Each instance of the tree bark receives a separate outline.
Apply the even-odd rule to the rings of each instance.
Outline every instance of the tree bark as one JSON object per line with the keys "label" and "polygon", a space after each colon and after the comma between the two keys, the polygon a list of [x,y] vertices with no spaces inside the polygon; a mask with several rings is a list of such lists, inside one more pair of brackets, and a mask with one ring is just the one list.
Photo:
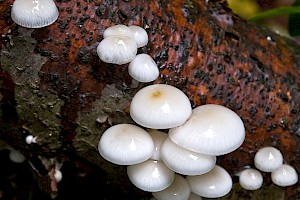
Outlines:
{"label": "tree bark", "polygon": [[[71,163],[86,174],[97,174],[102,182],[101,187],[107,183],[107,193],[116,190],[127,197],[133,196],[138,199],[149,197],[149,193],[139,191],[129,181],[126,174],[126,167],[114,165],[104,160],[98,153],[97,146],[102,133],[112,125],[120,123],[134,123],[129,115],[130,100],[138,90],[146,85],[133,80],[127,73],[127,65],[118,66],[101,62],[96,52],[96,47],[103,38],[103,33],[106,28],[115,24],[136,25],[145,28],[149,36],[149,44],[139,49],[137,53],[147,53],[155,60],[160,70],[160,77],[153,83],[166,83],[181,89],[190,99],[193,107],[210,103],[223,105],[235,111],[243,120],[246,128],[246,139],[239,149],[229,154],[218,157],[217,163],[224,167],[232,175],[245,166],[254,166],[253,159],[258,149],[265,146],[274,146],[282,152],[285,162],[295,167],[299,175],[300,162],[300,51],[298,46],[268,30],[257,25],[246,21],[231,13],[224,1],[170,1],[82,0],[57,0],[56,4],[59,9],[59,18],[53,25],[39,29],[28,29],[20,27],[13,23],[10,17],[10,6],[13,0],[0,2],[1,50],[0,91],[2,95],[0,115],[1,117],[0,138],[13,147],[22,151],[30,162],[55,159],[57,163]],[[300,197],[298,184],[284,190],[286,200]],[[37,137],[37,143],[29,145],[25,143],[25,137],[30,134]],[[270,174],[264,174],[266,188],[271,185]],[[236,194],[246,195],[245,192]]]}

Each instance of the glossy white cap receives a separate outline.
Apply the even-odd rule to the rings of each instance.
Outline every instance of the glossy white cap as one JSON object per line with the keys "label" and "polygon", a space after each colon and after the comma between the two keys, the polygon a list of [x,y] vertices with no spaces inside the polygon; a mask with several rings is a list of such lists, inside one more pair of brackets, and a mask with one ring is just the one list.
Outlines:
{"label": "glossy white cap", "polygon": [[217,164],[214,169],[207,173],[202,175],[192,176],[187,176],[186,178],[190,186],[192,192],[200,196],[208,198],[217,198],[225,196],[227,194],[231,191],[232,185],[232,180],[230,176],[226,170],[219,166]]}
{"label": "glossy white cap", "polygon": [[153,81],[158,78],[159,74],[159,70],[156,64],[152,58],[147,54],[139,54],[129,63],[128,68],[129,75],[134,79],[140,82],[149,82]]}
{"label": "glossy white cap", "polygon": [[284,187],[291,186],[297,183],[298,181],[298,175],[296,171],[292,166],[285,164],[283,164],[277,169],[271,173],[271,178],[274,184],[278,185],[279,186]]}
{"label": "glossy white cap", "polygon": [[190,188],[185,178],[180,175],[176,174],[173,182],[170,186],[163,190],[158,192],[153,192],[152,194],[156,199],[161,200],[187,200],[190,195]]}
{"label": "glossy white cap", "polygon": [[53,0],[15,0],[12,7],[11,13],[11,17],[14,22],[19,25],[28,28],[39,28],[47,26],[53,23],[57,20],[59,13],[57,8]]}
{"label": "glossy white cap", "polygon": [[151,136],[153,140],[154,144],[154,151],[150,159],[155,160],[162,161],[161,156],[161,147],[163,143],[168,136],[169,135],[163,132],[158,130],[152,129],[153,130],[149,130],[148,132]]}
{"label": "glossy white cap", "polygon": [[103,38],[109,37],[110,36],[123,36],[130,37],[134,39],[134,35],[130,28],[125,25],[121,24],[117,24],[119,25],[116,25],[109,27],[105,30],[103,34]]}
{"label": "glossy white cap", "polygon": [[200,153],[211,155],[221,155],[229,153],[235,150],[240,147],[243,142],[245,138],[245,130],[244,125],[240,117],[235,113],[231,110],[221,105],[208,104],[194,108],[191,117],[182,125],[178,127],[173,128],[169,130],[169,136],[173,142],[182,147],[189,150]]}
{"label": "glossy white cap", "polygon": [[134,38],[137,44],[138,48],[141,47],[142,47],[148,44],[148,35],[146,31],[146,30],[139,26],[134,25],[130,25],[132,26],[129,26],[129,28],[132,32],[134,36]]}
{"label": "glossy white cap", "polygon": [[165,189],[171,185],[174,179],[175,175],[175,173],[168,168],[164,163],[159,161],[149,160],[135,165],[131,165],[127,167],[127,173],[130,180],[136,187],[144,191],[152,192],[156,192],[161,191]]}
{"label": "glossy white cap", "polygon": [[132,100],[130,108],[130,114],[133,120],[138,124],[144,127],[155,129],[166,129],[178,126],[184,123],[190,116],[192,112],[191,104],[187,96],[180,90],[173,86],[168,85],[164,84],[155,84],[143,88],[136,93]]}
{"label": "glossy white cap", "polygon": [[263,177],[260,171],[257,171],[259,170],[248,168],[250,169],[244,169],[239,176],[239,183],[241,186],[243,188],[247,190],[256,190],[260,188],[262,186],[263,182]]}
{"label": "glossy white cap", "polygon": [[140,163],[148,159],[152,156],[154,149],[154,144],[152,139],[150,135],[146,131],[139,127],[131,124],[119,124],[111,127],[104,132],[99,141],[98,148],[100,155],[105,159],[115,164],[122,165],[131,165],[135,164]]}
{"label": "glossy white cap", "polygon": [[266,172],[270,172],[274,171],[280,167],[283,163],[283,157],[280,151],[274,147],[264,147],[260,149],[259,149],[257,153],[255,154],[254,161],[255,167],[261,171]]}
{"label": "glossy white cap", "polygon": [[132,61],[135,57],[137,53],[137,45],[133,38],[124,36],[110,36],[105,38],[99,43],[99,44],[97,48],[97,53],[99,57],[103,62],[121,65],[126,64]]}
{"label": "glossy white cap", "polygon": [[11,149],[9,155],[10,160],[15,163],[23,163],[26,159],[24,155],[18,150]]}
{"label": "glossy white cap", "polygon": [[185,149],[177,145],[168,137],[164,142],[161,149],[161,155],[162,159],[167,166],[172,170],[180,174],[185,175],[198,175],[203,174],[208,172],[214,168],[216,163],[216,156],[202,154],[193,152]]}

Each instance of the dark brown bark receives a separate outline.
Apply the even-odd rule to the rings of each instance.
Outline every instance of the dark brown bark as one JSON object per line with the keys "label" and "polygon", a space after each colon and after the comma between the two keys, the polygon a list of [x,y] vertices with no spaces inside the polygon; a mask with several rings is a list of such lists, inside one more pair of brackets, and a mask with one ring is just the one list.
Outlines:
{"label": "dark brown bark", "polygon": [[[138,53],[148,53],[157,63],[160,69],[160,77],[154,82],[171,84],[185,92],[192,102],[193,107],[203,104],[213,103],[223,105],[233,110],[243,119],[246,129],[246,139],[242,146],[234,152],[218,158],[218,163],[232,174],[247,165],[253,166],[253,157],[258,149],[265,146],[276,146],[283,154],[285,162],[294,166],[299,174],[300,164],[300,54],[299,47],[294,47],[283,38],[267,30],[246,21],[232,14],[223,1],[211,1],[206,5],[204,1],[123,1],[119,0],[96,1],[76,0],[78,1],[56,0],[60,12],[59,19],[53,24],[45,28],[30,30],[15,25],[10,18],[9,9],[12,0],[3,2],[0,8],[1,53],[0,90],[2,95],[1,106],[1,139],[6,141],[15,148],[21,149],[30,161],[40,156],[46,159],[54,158],[58,160],[77,164],[87,174],[93,169],[101,170],[101,182],[109,181],[108,191],[118,190],[127,195],[132,194],[138,198],[149,195],[134,188],[129,182],[126,176],[125,167],[114,166],[101,158],[97,150],[98,141],[103,131],[113,124],[122,123],[133,123],[128,113],[131,98],[137,90],[145,86],[132,80],[127,72],[127,65],[117,66],[101,62],[96,53],[96,47],[101,40],[103,32],[106,28],[115,24],[136,25],[146,28],[149,35],[149,45],[140,49]],[[285,198],[300,198],[299,184],[285,189]],[[37,144],[27,145],[24,140],[28,133],[38,137]],[[266,188],[271,184],[269,174],[264,174]]]}

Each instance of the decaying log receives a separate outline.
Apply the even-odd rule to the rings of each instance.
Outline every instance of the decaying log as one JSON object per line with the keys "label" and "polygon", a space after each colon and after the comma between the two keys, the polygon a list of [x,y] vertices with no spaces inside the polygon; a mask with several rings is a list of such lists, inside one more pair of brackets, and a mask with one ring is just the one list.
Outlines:
{"label": "decaying log", "polygon": [[[149,44],[139,49],[139,53],[147,53],[156,61],[160,69],[160,77],[153,83],[166,83],[175,86],[185,92],[194,106],[211,103],[224,105],[237,113],[243,119],[246,129],[246,140],[239,149],[227,155],[219,157],[217,162],[233,175],[244,166],[253,166],[253,157],[258,149],[265,146],[274,146],[280,149],[283,154],[285,162],[295,167],[300,172],[300,47],[290,45],[287,40],[257,25],[250,23],[232,14],[223,1],[209,1],[183,0],[169,1],[73,0],[57,0],[56,4],[60,13],[58,20],[50,26],[39,29],[28,29],[20,27],[13,23],[10,17],[10,6],[13,0],[0,1],[1,51],[0,89],[1,95],[1,119],[0,138],[15,148],[20,149],[32,163],[40,158],[75,163],[80,163],[86,174],[95,169],[101,171],[101,181],[108,184],[108,191],[118,191],[122,194],[132,195],[139,199],[150,195],[135,188],[128,180],[124,166],[116,166],[101,158],[97,149],[98,141],[102,133],[113,124],[124,123],[134,123],[128,113],[131,99],[138,90],[146,85],[132,80],[127,72],[127,65],[118,66],[101,62],[96,53],[96,47],[102,39],[102,34],[106,28],[115,24],[138,25],[145,28],[149,36]],[[300,198],[299,184],[284,190],[286,199]],[[25,143],[25,137],[29,134],[38,137],[37,143],[29,145]],[[265,188],[271,185],[269,174],[265,174]],[[245,195],[245,193],[237,193],[234,195]]]}

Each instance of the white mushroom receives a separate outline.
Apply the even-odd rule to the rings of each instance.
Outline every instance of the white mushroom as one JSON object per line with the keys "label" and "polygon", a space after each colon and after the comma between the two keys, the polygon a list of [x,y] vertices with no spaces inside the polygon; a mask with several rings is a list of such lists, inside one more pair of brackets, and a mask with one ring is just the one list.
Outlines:
{"label": "white mushroom", "polygon": [[263,182],[263,177],[260,171],[257,171],[259,170],[248,168],[250,169],[244,169],[239,176],[239,183],[241,186],[243,188],[247,190],[256,190],[260,188],[262,186]]}
{"label": "white mushroom", "polygon": [[116,25],[109,27],[105,30],[103,34],[103,38],[106,38],[110,36],[123,36],[130,37],[134,39],[135,37],[131,29],[125,25],[121,24],[117,24],[119,25]]}
{"label": "white mushroom", "polygon": [[259,149],[257,153],[255,154],[254,161],[255,167],[261,171],[266,172],[270,172],[274,171],[280,167],[283,163],[283,157],[280,151],[274,147],[264,147],[260,149]]}
{"label": "white mushroom", "polygon": [[135,57],[137,53],[137,45],[133,38],[124,36],[110,36],[105,38],[99,43],[99,44],[97,48],[97,53],[100,58],[103,62],[121,65],[124,64],[131,62]]}
{"label": "white mushroom", "polygon": [[239,147],[243,142],[245,138],[245,130],[244,125],[242,121],[238,115],[231,110],[221,105],[208,104],[194,108],[191,117],[182,125],[178,127],[173,128],[169,130],[169,136],[173,142],[182,147],[189,150],[200,153],[211,155],[221,155],[226,154],[233,151]]}
{"label": "white mushroom", "polygon": [[140,82],[149,82],[153,81],[158,78],[159,74],[159,70],[156,64],[152,58],[147,54],[139,54],[129,63],[128,68],[129,75],[134,79]]}
{"label": "white mushroom", "polygon": [[190,188],[185,178],[179,175],[175,174],[175,177],[173,182],[170,186],[163,190],[158,192],[153,192],[152,195],[158,200],[187,200],[190,195]]}
{"label": "white mushroom", "polygon": [[151,136],[153,140],[154,144],[154,151],[151,157],[152,160],[156,160],[160,161],[162,160],[161,157],[161,147],[163,143],[168,136],[167,134],[163,132],[158,130],[152,129],[153,130],[149,130],[148,132]]}
{"label": "white mushroom", "polygon": [[15,163],[23,163],[26,159],[25,157],[19,150],[11,149],[9,155],[10,160]]}
{"label": "white mushroom", "polygon": [[145,162],[134,165],[129,165],[127,168],[127,173],[130,180],[136,187],[144,191],[152,192],[156,192],[161,191],[165,189],[171,185],[174,179],[175,175],[175,173],[168,168],[164,163],[159,161],[155,161],[150,159],[150,160],[145,161]]}
{"label": "white mushroom", "polygon": [[130,28],[133,34],[138,47],[142,47],[148,44],[148,35],[146,31],[146,30],[139,26],[134,25],[130,26],[129,25],[129,30]]}
{"label": "white mushroom", "polygon": [[215,165],[216,161],[216,156],[202,154],[190,151],[183,148],[177,145],[168,137],[164,142],[161,148],[161,156],[165,164],[172,170],[180,174],[187,175],[198,175],[206,173],[213,169]]}
{"label": "white mushroom", "polygon": [[155,129],[166,129],[178,126],[182,124],[190,117],[192,108],[189,100],[187,96],[180,90],[175,87],[169,85],[163,84],[155,84],[143,88],[136,93],[132,100],[130,108],[130,114],[133,120],[138,124],[145,127]]}
{"label": "white mushroom", "polygon": [[275,184],[282,187],[291,186],[297,183],[298,181],[298,175],[296,171],[292,166],[285,164],[283,164],[277,169],[271,173],[271,178],[274,184]]}
{"label": "white mushroom", "polygon": [[101,137],[99,141],[98,148],[100,155],[107,160],[115,164],[122,165],[130,165],[140,163],[148,159],[152,156],[154,149],[154,144],[152,139],[150,135],[146,131],[141,128],[131,124],[119,124],[114,126],[113,126],[106,130]]}
{"label": "white mushroom", "polygon": [[19,25],[24,27],[31,28],[39,28],[47,26],[53,23],[57,20],[59,13],[57,8],[53,0],[15,0],[12,7],[11,13],[11,17],[14,22]]}
{"label": "white mushroom", "polygon": [[202,175],[192,176],[187,176],[186,178],[190,186],[192,192],[200,196],[208,198],[218,198],[224,196],[229,193],[232,187],[232,180],[230,176],[226,170],[221,167],[217,165],[216,165],[214,169],[207,173]]}

